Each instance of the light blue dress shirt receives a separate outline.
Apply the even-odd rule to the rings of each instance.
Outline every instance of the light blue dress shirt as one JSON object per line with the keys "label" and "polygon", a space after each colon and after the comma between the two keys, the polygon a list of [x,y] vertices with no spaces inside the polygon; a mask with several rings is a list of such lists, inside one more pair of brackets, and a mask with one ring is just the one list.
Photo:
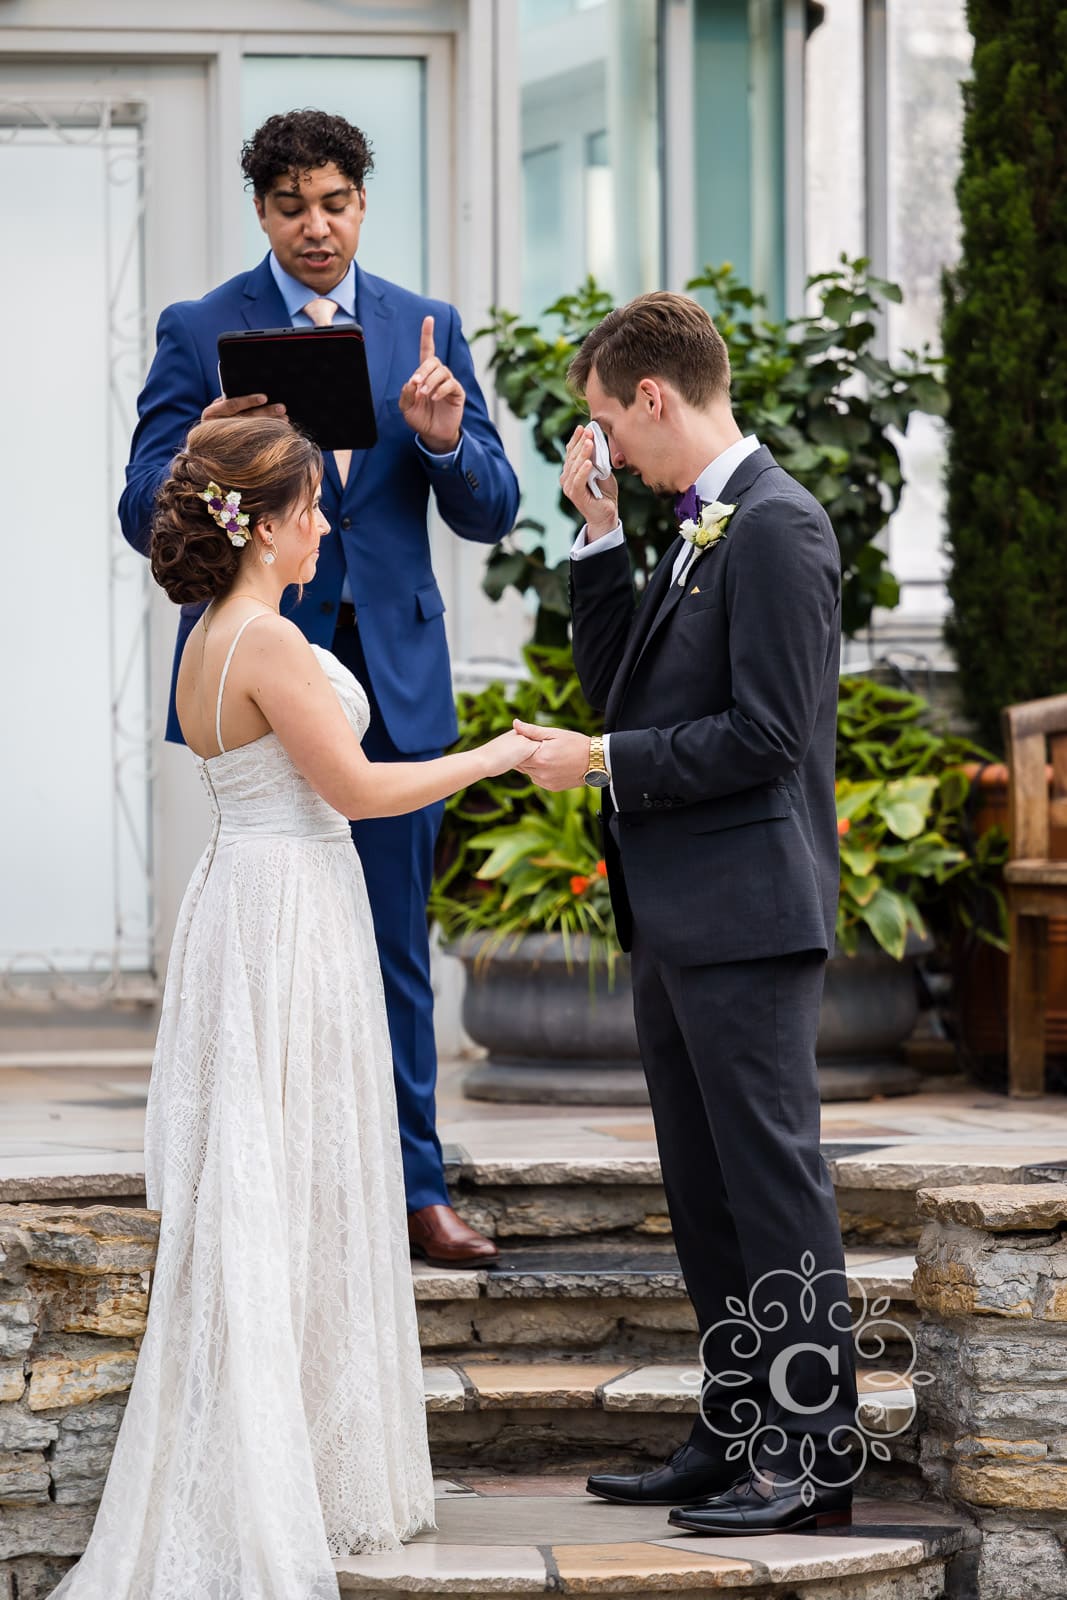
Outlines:
{"label": "light blue dress shirt", "polygon": [[[311,327],[315,325],[304,309],[310,300],[321,297],[282,268],[272,250],[269,256],[270,270],[288,311],[292,327]],[[336,326],[357,322],[358,282],[356,264],[353,258],[343,279],[322,298],[333,300],[339,306],[331,325]],[[457,461],[462,447],[462,436],[454,451],[438,454],[427,450],[420,439],[416,435],[416,447],[439,467],[452,465]],[[341,601],[351,603],[353,598],[347,570],[341,592]]]}
{"label": "light blue dress shirt", "polygon": [[357,321],[357,281],[355,260],[351,261],[345,276],[327,295],[321,296],[286,271],[271,251],[269,258],[270,270],[284,301],[293,327],[310,327],[315,326],[303,308],[313,299],[326,298],[334,301],[338,306],[333,325],[341,325]]}

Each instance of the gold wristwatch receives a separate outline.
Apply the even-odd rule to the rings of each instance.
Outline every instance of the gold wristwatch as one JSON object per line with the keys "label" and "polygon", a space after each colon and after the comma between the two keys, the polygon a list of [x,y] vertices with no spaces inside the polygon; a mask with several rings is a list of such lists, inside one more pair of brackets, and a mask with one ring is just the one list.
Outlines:
{"label": "gold wristwatch", "polygon": [[585,772],[583,780],[585,784],[593,788],[602,789],[610,784],[610,775],[606,767],[604,756],[604,741],[602,736],[596,735],[590,739],[589,769]]}

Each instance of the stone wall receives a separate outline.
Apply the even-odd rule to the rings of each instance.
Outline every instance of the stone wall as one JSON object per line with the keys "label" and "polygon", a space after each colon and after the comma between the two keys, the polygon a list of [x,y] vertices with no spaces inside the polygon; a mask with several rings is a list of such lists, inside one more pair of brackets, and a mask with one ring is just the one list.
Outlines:
{"label": "stone wall", "polygon": [[0,1600],[43,1600],[87,1543],[132,1379],[147,1310],[148,1280],[158,1241],[157,1213],[99,1205],[82,1208],[22,1204],[0,1206]]}
{"label": "stone wall", "polygon": [[977,1591],[983,1600],[1063,1600],[1067,1593],[1067,1183],[1037,1183],[1026,1185],[981,1185],[920,1191],[917,1205],[926,1222],[920,1242],[914,1285],[920,1317],[917,1366],[932,1373],[935,1381],[919,1390],[923,1471],[930,1485],[973,1517],[983,1533]]}
{"label": "stone wall", "polygon": [[[919,1312],[917,1367],[935,1380],[919,1389],[922,1470],[933,1493],[964,1511],[983,1533],[974,1595],[989,1600],[1067,1600],[1067,1183],[981,1185],[919,1191],[918,1206],[924,1224],[914,1285]],[[0,1600],[43,1600],[86,1544],[117,1436],[146,1318],[148,1278],[158,1242],[158,1216],[144,1210],[102,1205],[81,1207],[0,1204]]]}

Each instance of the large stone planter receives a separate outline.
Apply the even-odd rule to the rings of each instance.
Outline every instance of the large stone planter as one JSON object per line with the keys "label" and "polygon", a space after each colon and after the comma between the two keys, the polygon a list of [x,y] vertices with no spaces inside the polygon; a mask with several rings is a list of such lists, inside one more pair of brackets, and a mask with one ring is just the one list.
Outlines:
{"label": "large stone planter", "polygon": [[932,942],[911,932],[902,961],[888,955],[868,937],[854,956],[836,954],[827,964],[817,1043],[820,1095],[823,1101],[866,1098],[876,1094],[912,1093],[919,1086],[921,1075],[901,1060],[901,1048],[915,1028],[919,1010],[915,965],[918,958],[932,948]]}
{"label": "large stone planter", "polygon": [[[489,1053],[464,1079],[464,1092],[469,1098],[527,1103],[648,1104],[633,1018],[629,963],[624,956],[617,961],[612,986],[602,965],[591,981],[585,940],[572,939],[569,964],[561,936],[538,934],[507,942],[486,957],[486,935],[470,936],[446,947],[467,970],[462,1015],[465,1032]],[[828,963],[818,1041],[820,1092],[822,1099],[850,1099],[913,1091],[921,1076],[899,1060],[900,1048],[915,1026],[919,1010],[913,963],[927,946],[912,937],[905,960],[897,963],[872,944],[853,957],[837,956]]]}
{"label": "large stone planter", "polygon": [[583,937],[570,940],[570,962],[560,935],[530,934],[516,944],[509,939],[486,958],[487,935],[470,936],[445,947],[462,961],[466,975],[461,1021],[468,1035],[490,1053],[465,1078],[463,1088],[468,1098],[529,1103],[647,1104],[648,1097],[634,1028],[629,960],[617,959],[612,982],[602,962],[590,976],[588,943]]}

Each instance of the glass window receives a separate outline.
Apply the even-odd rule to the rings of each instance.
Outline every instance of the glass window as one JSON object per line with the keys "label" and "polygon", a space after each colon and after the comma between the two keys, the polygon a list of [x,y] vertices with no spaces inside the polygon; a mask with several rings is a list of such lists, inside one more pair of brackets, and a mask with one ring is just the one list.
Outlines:
{"label": "glass window", "polygon": [[[418,292],[426,292],[425,122],[425,60],[415,57],[250,56],[244,58],[242,77],[242,132],[246,139],[269,115],[309,105],[344,117],[365,132],[373,148],[375,165],[367,184],[368,208],[358,253],[359,266]],[[263,257],[267,244],[251,205],[246,203],[246,267]]]}
{"label": "glass window", "polygon": [[742,280],[767,296],[772,316],[782,314],[784,295],[783,116],[782,0],[694,0],[695,247],[694,269],[730,262]]}
{"label": "glass window", "polygon": [[524,151],[522,160],[523,235],[525,242],[523,265],[523,312],[534,319],[560,293],[561,285],[557,229],[562,209],[563,155],[559,143]]}
{"label": "glass window", "polygon": [[[590,273],[620,302],[661,284],[657,0],[523,0],[520,10],[522,181],[522,312],[538,321],[547,305],[578,286]],[[520,474],[523,490],[522,514],[546,525],[550,560],[558,560],[568,547],[572,525],[558,512],[558,471],[540,457],[528,441]]]}
{"label": "glass window", "polygon": [[[903,286],[903,305],[890,307],[889,336],[893,352],[919,348],[925,343],[940,349],[941,274],[959,255],[959,223],[954,191],[959,168],[962,115],[960,84],[969,72],[972,40],[966,25],[964,0],[893,0],[887,11],[888,193],[888,275]],[[890,529],[890,564],[902,587],[900,613],[943,615],[948,605],[942,581],[945,572],[943,463],[945,426],[936,419],[915,415],[900,446],[906,487]]]}

